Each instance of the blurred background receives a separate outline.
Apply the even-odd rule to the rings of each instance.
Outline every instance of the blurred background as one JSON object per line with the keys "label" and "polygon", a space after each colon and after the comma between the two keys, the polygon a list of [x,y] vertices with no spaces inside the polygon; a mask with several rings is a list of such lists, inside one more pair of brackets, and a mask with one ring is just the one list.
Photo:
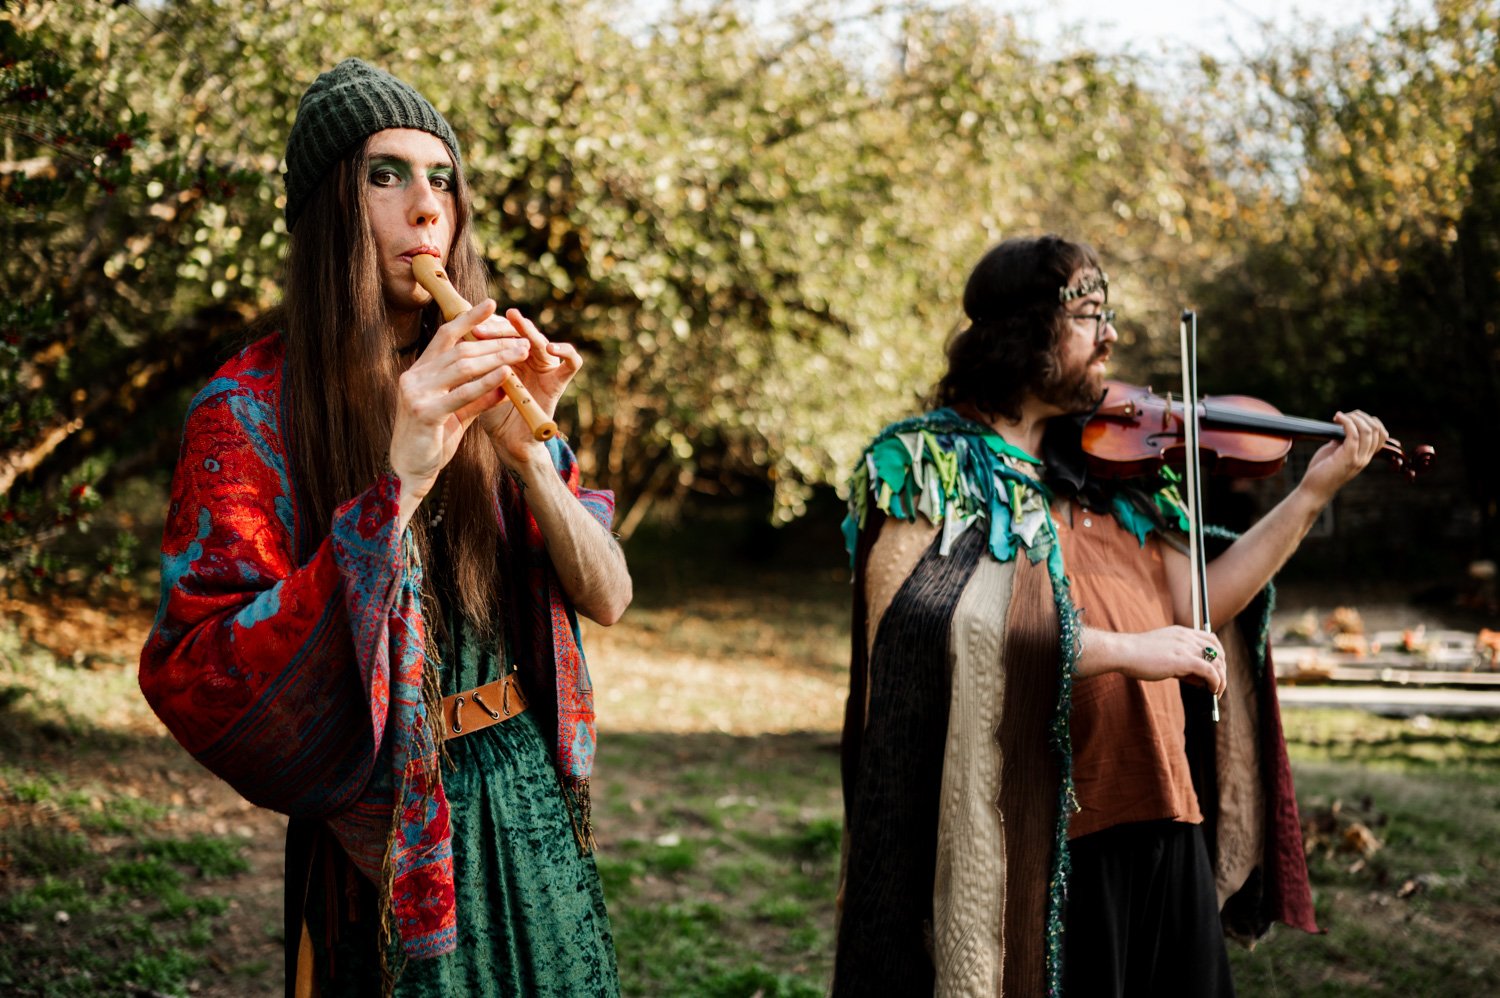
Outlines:
{"label": "blurred background", "polygon": [[[1116,377],[1175,388],[1178,313],[1199,310],[1201,386],[1320,419],[1357,407],[1379,415],[1405,445],[1435,445],[1437,465],[1416,485],[1375,466],[1339,496],[1284,576],[1278,628],[1313,672],[1381,663],[1394,649],[1432,665],[1467,639],[1464,672],[1488,671],[1499,654],[1500,450],[1493,437],[1500,409],[1500,4],[1493,0],[1194,3],[703,2],[552,0],[400,7],[372,0],[0,0],[0,832],[0,990],[20,994],[276,994],[279,988],[279,818],[243,805],[181,753],[140,703],[133,668],[156,602],[162,517],[186,402],[275,302],[285,241],[281,157],[300,94],[317,73],[355,54],[415,84],[458,131],[494,296],[583,350],[586,364],[559,416],[590,485],[614,489],[639,598],[621,626],[586,634],[601,706],[601,855],[629,994],[820,995],[828,975],[840,820],[835,753],[847,672],[847,564],[838,531],[842,484],[866,440],[887,421],[920,411],[960,317],[962,281],[985,248],[1010,235],[1054,231],[1092,243],[1104,258],[1121,335]],[[1500,726],[1435,708],[1391,719],[1322,705],[1287,713],[1327,938],[1283,939],[1235,958],[1244,994],[1488,994],[1500,989],[1500,881],[1486,846],[1500,831]],[[1275,479],[1214,486],[1208,518],[1243,527],[1294,483],[1309,446]]]}

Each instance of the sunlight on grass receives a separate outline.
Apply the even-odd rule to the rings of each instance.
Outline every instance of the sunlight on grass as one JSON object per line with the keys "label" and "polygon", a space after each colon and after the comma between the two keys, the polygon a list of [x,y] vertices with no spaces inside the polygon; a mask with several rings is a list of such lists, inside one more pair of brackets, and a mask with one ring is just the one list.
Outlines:
{"label": "sunlight on grass", "polygon": [[795,731],[838,731],[842,724],[848,682],[841,678],[815,676],[788,671],[773,659],[712,660],[643,653],[632,647],[634,636],[627,631],[607,638],[589,637],[590,670],[596,685],[596,705],[603,734],[619,732],[714,732],[738,734],[779,733]]}
{"label": "sunlight on grass", "polygon": [[[35,719],[36,723],[61,734],[87,728],[125,732],[160,731],[160,726],[140,692],[135,667],[115,665],[99,668],[83,668],[62,660],[46,649],[24,641],[14,625],[9,621],[0,623],[0,689],[19,691],[7,708],[11,713],[23,713]],[[0,730],[0,747],[4,746],[7,734]]]}
{"label": "sunlight on grass", "polygon": [[[848,581],[836,571],[731,570],[707,557],[693,567],[641,565],[638,604],[612,629],[584,624],[601,731],[594,797],[599,866],[612,918],[624,993],[632,998],[814,998],[824,993],[832,972],[835,895],[843,824],[838,747],[846,690]],[[279,876],[275,865],[245,874],[244,810],[223,804],[191,834],[179,825],[217,785],[164,736],[141,701],[131,666],[83,668],[0,623],[0,709],[10,723],[0,730],[0,829],[0,935],[23,944],[0,944],[0,992],[45,986],[47,995],[123,994],[130,986],[181,994],[192,980],[217,980],[232,996],[277,994],[279,922],[261,908],[246,933],[262,944],[225,953],[219,936],[246,913],[242,895]],[[1492,931],[1500,900],[1500,863],[1490,853],[1500,834],[1500,722],[1393,719],[1335,710],[1286,710],[1284,717],[1304,818],[1336,830],[1309,842],[1316,911],[1326,936],[1280,930],[1252,952],[1231,949],[1241,997],[1500,993],[1500,936]],[[1369,834],[1370,853],[1349,852],[1339,833],[1357,823]],[[123,764],[116,753],[131,738],[137,754]]]}
{"label": "sunlight on grass", "polygon": [[634,607],[611,629],[584,623],[584,640],[595,685],[601,730],[619,732],[712,732],[744,734],[840,730],[847,691],[848,637],[848,584],[831,575],[805,580],[781,593],[761,591],[750,597],[730,591],[721,582],[681,586],[666,606],[656,605],[663,597],[648,595],[645,606]]}

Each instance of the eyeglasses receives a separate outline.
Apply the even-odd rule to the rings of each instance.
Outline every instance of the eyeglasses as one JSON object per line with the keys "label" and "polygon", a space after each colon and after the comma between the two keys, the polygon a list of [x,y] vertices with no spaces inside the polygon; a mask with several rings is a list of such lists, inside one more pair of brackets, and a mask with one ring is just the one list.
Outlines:
{"label": "eyeglasses", "polygon": [[1096,313],[1090,314],[1072,314],[1068,317],[1074,321],[1094,321],[1096,325],[1095,334],[1096,343],[1101,340],[1103,332],[1105,326],[1114,324],[1116,313],[1114,309],[1103,309]]}

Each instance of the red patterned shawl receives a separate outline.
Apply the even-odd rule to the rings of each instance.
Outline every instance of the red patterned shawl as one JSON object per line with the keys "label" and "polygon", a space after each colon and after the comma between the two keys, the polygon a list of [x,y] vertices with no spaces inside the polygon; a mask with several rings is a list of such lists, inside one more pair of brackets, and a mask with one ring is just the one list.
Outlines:
{"label": "red patterned shawl", "polygon": [[[449,810],[438,772],[420,683],[425,662],[420,569],[395,528],[398,482],[389,472],[338,509],[328,537],[305,559],[298,559],[299,513],[285,448],[281,338],[273,335],[252,345],[223,367],[189,406],[162,548],[162,601],[142,655],[140,681],[144,695],[165,725],[189,752],[253,803],[293,816],[324,820],[361,871],[379,885],[391,876],[391,912],[406,956],[417,959],[453,950],[456,938]],[[506,553],[506,625],[540,721],[556,721],[555,764],[579,816],[585,816],[595,742],[592,688],[578,638],[577,621],[546,556],[541,533],[507,475],[496,498]],[[608,529],[613,515],[613,494],[580,489],[577,465],[565,444],[555,439],[548,444],[560,475],[592,515]]]}

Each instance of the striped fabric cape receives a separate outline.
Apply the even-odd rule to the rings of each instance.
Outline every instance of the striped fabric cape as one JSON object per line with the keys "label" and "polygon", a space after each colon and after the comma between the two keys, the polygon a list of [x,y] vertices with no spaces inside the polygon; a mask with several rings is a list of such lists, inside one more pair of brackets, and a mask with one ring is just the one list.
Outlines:
{"label": "striped fabric cape", "polygon": [[[361,872],[388,891],[394,929],[408,959],[452,951],[456,939],[450,817],[421,691],[425,657],[421,567],[396,525],[398,482],[390,472],[339,508],[325,540],[299,556],[312,527],[301,519],[286,449],[282,340],[276,334],[251,345],[222,368],[189,406],[162,548],[162,599],[141,659],[140,688],[167,728],[194,757],[256,805],[326,824]],[[506,554],[504,619],[533,708],[556,731],[555,762],[583,841],[587,841],[588,788],[595,743],[592,691],[573,613],[546,556],[541,535],[513,482],[503,477],[496,504]],[[582,490],[571,452],[556,438],[548,443],[559,474],[606,530],[614,513],[611,493]]]}
{"label": "striped fabric cape", "polygon": [[[851,480],[845,534],[855,567],[851,684],[842,743],[846,841],[833,995],[932,995],[936,979],[933,905],[940,788],[949,716],[950,630],[956,605],[982,559],[1016,563],[1015,600],[995,613],[1009,623],[1017,600],[1051,601],[1030,616],[1055,622],[1047,633],[1007,636],[1000,671],[1002,714],[996,735],[1005,762],[995,798],[1005,832],[1005,851],[993,889],[1003,895],[1003,987],[1005,994],[1060,994],[1068,872],[1067,828],[1073,800],[1069,718],[1080,627],[1038,463],[985,427],[949,410],[939,410],[887,427],[868,448]],[[1241,617],[1258,621],[1247,657],[1260,664],[1252,696],[1259,701],[1258,772],[1248,778],[1264,789],[1265,812],[1233,818],[1234,831],[1248,822],[1266,830],[1251,871],[1235,870],[1225,909],[1226,928],[1249,939],[1263,935],[1272,919],[1314,930],[1301,838],[1264,638],[1265,600]],[[869,644],[866,595],[870,555],[885,520],[916,521],[920,515],[936,527],[931,545],[902,579]],[[1141,539],[1158,522],[1181,523],[1181,507],[1171,483],[1153,496],[1117,494],[1109,499],[1109,512]],[[1214,731],[1188,732],[1200,802],[1211,827],[1218,814]],[[1046,578],[1023,587],[1020,574],[1043,571]]]}

